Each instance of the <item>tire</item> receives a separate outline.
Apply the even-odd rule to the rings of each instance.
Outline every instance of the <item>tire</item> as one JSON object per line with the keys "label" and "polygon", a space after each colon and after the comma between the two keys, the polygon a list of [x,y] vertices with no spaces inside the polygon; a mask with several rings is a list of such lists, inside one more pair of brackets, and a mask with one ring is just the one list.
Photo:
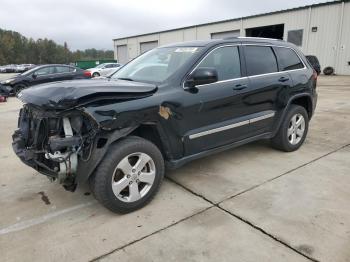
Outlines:
{"label": "tire", "polygon": [[[93,194],[98,201],[109,210],[116,213],[128,213],[141,208],[150,202],[158,191],[164,176],[164,161],[161,153],[157,147],[149,141],[142,138],[141,137],[128,137],[118,142],[111,145],[106,155],[99,165],[90,179],[90,186]],[[142,170],[142,165],[137,165],[142,158],[146,164]],[[146,161],[148,156],[150,161]],[[136,193],[136,188],[139,193]]]}
{"label": "tire", "polygon": [[324,67],[323,73],[326,75],[333,75],[334,73],[334,68],[332,67],[326,67],[325,69]]}
{"label": "tire", "polygon": [[27,88],[27,85],[23,84],[16,84],[13,88],[13,89],[12,93],[16,95],[21,91],[26,88]]}
{"label": "tire", "polygon": [[[275,148],[287,152],[291,152],[299,149],[305,140],[306,136],[307,136],[309,123],[309,118],[307,113],[304,107],[297,105],[291,105],[286,115],[281,124],[276,136],[271,139],[272,145]],[[299,125],[297,124],[300,119]],[[302,123],[304,119],[304,124]],[[293,125],[294,121],[296,123]]]}
{"label": "tire", "polygon": [[97,72],[94,72],[92,75],[92,77],[99,77],[101,75]]}

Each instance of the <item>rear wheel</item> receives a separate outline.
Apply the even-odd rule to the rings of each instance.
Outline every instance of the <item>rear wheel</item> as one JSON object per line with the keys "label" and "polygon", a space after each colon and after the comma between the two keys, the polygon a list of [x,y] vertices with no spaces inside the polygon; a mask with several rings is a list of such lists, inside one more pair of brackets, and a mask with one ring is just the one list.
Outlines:
{"label": "rear wheel", "polygon": [[309,120],[308,115],[304,107],[297,105],[292,105],[287,113],[285,118],[282,123],[278,132],[275,137],[271,139],[272,145],[273,147],[283,151],[289,152],[297,150],[303,143],[306,137],[308,130]]}
{"label": "rear wheel", "polygon": [[91,188],[97,200],[108,209],[114,212],[121,213],[127,213],[133,211],[142,207],[149,203],[157,192],[160,186],[164,176],[164,161],[161,153],[157,147],[152,143],[144,139],[137,137],[129,137],[112,145],[104,158],[98,167],[90,181]]}

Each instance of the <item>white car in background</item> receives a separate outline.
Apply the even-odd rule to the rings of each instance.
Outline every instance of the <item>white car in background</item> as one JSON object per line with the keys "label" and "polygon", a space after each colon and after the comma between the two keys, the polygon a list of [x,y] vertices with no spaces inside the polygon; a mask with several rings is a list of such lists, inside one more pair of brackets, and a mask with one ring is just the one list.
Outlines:
{"label": "white car in background", "polygon": [[109,74],[117,68],[118,68],[122,65],[118,63],[104,63],[99,65],[94,68],[87,69],[91,74],[92,78],[93,77],[105,76]]}

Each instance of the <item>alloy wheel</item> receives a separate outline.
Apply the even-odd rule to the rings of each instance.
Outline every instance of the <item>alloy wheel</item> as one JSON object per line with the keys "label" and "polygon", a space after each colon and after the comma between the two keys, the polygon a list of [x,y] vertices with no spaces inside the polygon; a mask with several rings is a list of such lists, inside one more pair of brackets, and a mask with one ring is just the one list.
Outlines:
{"label": "alloy wheel", "polygon": [[148,155],[144,153],[139,152],[133,153],[127,156],[120,161],[114,171],[112,178],[112,189],[115,196],[120,200],[124,202],[134,202],[140,199],[146,195],[149,191],[154,183],[156,172],[155,164],[152,158]]}
{"label": "alloy wheel", "polygon": [[289,143],[293,145],[297,145],[302,139],[304,135],[305,131],[305,121],[304,116],[298,113],[298,114],[293,115],[289,123],[287,134],[288,139]]}

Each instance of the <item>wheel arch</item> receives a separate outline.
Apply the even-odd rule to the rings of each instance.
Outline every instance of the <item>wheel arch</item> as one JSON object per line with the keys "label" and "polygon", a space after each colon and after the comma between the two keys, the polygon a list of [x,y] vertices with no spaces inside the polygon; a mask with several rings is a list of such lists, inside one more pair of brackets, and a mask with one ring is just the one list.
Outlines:
{"label": "wheel arch", "polygon": [[299,105],[305,108],[309,118],[309,121],[312,117],[313,113],[313,104],[311,95],[308,93],[302,93],[293,96],[289,99],[279,118],[274,130],[272,134],[272,137],[276,135],[282,123],[282,122],[286,115],[289,109],[292,105]]}
{"label": "wheel arch", "polygon": [[312,104],[312,100],[310,95],[304,95],[293,98],[290,102],[290,104],[298,105],[304,107],[308,114],[309,119],[311,119],[312,115],[312,108],[313,108]]}
{"label": "wheel arch", "polygon": [[136,128],[128,135],[131,135],[141,137],[151,142],[156,145],[162,154],[165,160],[170,158],[169,157],[169,152],[170,152],[168,143],[166,141],[165,135],[159,124],[155,123],[145,123],[141,124]]}
{"label": "wheel arch", "polygon": [[102,160],[104,156],[108,153],[110,146],[130,136],[138,136],[150,141],[156,145],[162,154],[165,160],[169,158],[170,151],[163,132],[158,124],[153,122],[151,123],[141,123],[138,125],[126,128],[119,130],[115,130],[103,135],[98,135],[95,139],[91,156],[90,160],[88,162],[84,162],[80,161],[76,179],[76,183],[81,184],[86,182],[93,173]]}

